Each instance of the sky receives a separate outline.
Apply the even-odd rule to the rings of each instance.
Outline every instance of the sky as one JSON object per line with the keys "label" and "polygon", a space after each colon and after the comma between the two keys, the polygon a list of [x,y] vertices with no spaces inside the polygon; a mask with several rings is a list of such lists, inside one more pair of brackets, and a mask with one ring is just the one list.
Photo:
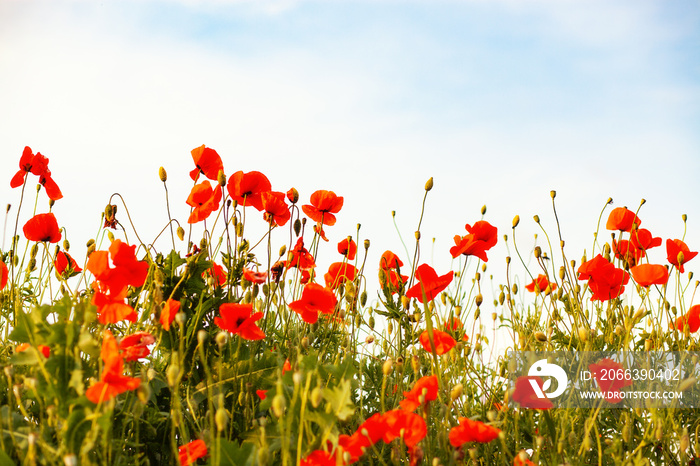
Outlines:
{"label": "sky", "polygon": [[[192,184],[187,174],[193,166],[190,150],[204,144],[221,154],[227,176],[238,170],[265,172],[276,191],[297,187],[305,204],[316,189],[332,190],[346,199],[335,226],[325,228],[330,241],[322,250],[321,265],[339,260],[334,245],[361,225],[359,239],[371,239],[368,278],[373,279],[380,254],[389,248],[408,261],[390,214],[411,250],[427,178],[435,178],[423,221],[422,262],[432,263],[441,274],[449,270],[451,238],[481,218],[481,206],[487,205],[486,219],[511,237],[513,216],[520,215],[519,247],[528,262],[538,228],[531,217],[537,213],[553,240],[557,237],[549,190],[557,190],[557,208],[569,257],[580,258],[585,249],[590,252],[598,218],[609,197],[618,205],[636,210],[642,198],[648,200],[639,213],[645,227],[664,239],[684,236],[681,214],[688,214],[687,244],[700,248],[700,4],[694,1],[609,0],[295,1],[123,1],[115,2],[8,0],[0,2],[0,174],[0,205],[12,204],[3,249],[8,247],[20,194],[8,186],[25,145],[49,157],[52,174],[66,196],[53,207],[61,227],[65,225],[75,258],[84,260],[85,242],[97,233],[101,213],[113,193],[121,193],[142,238],[149,243],[166,224],[165,196],[157,168],[166,167],[172,215],[185,224],[190,209],[184,204]],[[507,249],[502,242],[490,253],[489,268],[500,284]],[[33,195],[20,213],[20,227],[31,215]],[[286,242],[282,233],[273,237],[273,251]],[[42,191],[36,211],[47,211],[46,196]],[[660,247],[652,256],[662,262],[666,256]],[[264,226],[255,210],[247,214]]]}

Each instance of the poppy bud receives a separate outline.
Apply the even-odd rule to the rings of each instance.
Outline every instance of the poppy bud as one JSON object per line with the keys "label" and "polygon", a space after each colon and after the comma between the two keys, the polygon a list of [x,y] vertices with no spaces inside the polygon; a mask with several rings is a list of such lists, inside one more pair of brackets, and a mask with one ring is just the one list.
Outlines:
{"label": "poppy bud", "polygon": [[110,243],[113,242],[114,242],[115,238],[112,232],[110,231],[107,232],[107,233]]}
{"label": "poppy bud", "polygon": [[282,257],[286,252],[286,245],[284,245],[280,248],[279,252],[279,256]]}
{"label": "poppy bud", "polygon": [[323,393],[321,388],[317,386],[312,390],[311,395],[311,402],[313,407],[316,408],[319,406],[323,398]]}
{"label": "poppy bud", "polygon": [[685,224],[687,220],[687,216],[686,214],[682,214],[682,219]]}
{"label": "poppy bud", "polygon": [[512,287],[512,290],[513,294],[517,294],[518,292],[518,287],[517,283],[514,283]]}
{"label": "poppy bud", "polygon": [[455,314],[458,318],[461,315],[462,307],[458,305],[456,306],[455,307]]}
{"label": "poppy bud", "polygon": [[556,196],[556,192],[555,190],[551,190],[550,193],[551,198],[554,199]]}
{"label": "poppy bud", "polygon": [[207,332],[204,330],[199,330],[197,334],[198,342],[201,346],[202,345],[205,343],[208,336]]}
{"label": "poppy bud", "polygon": [[540,219],[538,215],[534,215],[533,220],[534,218],[534,221],[538,224],[540,223]]}
{"label": "poppy bud", "polygon": [[374,329],[375,323],[375,321],[374,316],[370,316],[368,320],[368,326],[371,328],[369,329]]}
{"label": "poppy bud", "polygon": [[30,259],[35,259],[37,255],[38,251],[38,243],[34,243],[31,248],[30,251]]}
{"label": "poppy bud", "polygon": [[215,341],[220,349],[228,342],[228,333],[223,331],[221,331],[216,335],[215,340]]}
{"label": "poppy bud", "polygon": [[415,234],[415,236],[416,240],[420,240],[421,236],[421,235],[420,231],[416,231]]}
{"label": "poppy bud", "polygon": [[426,192],[430,191],[433,187],[434,183],[433,181],[433,177],[432,177],[426,182],[425,187]]}
{"label": "poppy bud", "polygon": [[367,344],[371,344],[375,341],[375,337],[371,335],[370,335],[366,337],[365,342]]}
{"label": "poppy bud", "polygon": [[678,264],[683,264],[684,262],[684,255],[682,251],[680,251],[677,256],[677,260]]}
{"label": "poppy bud", "polygon": [[414,354],[412,357],[411,363],[412,365],[413,370],[415,373],[419,373],[421,366],[420,360],[418,356]]}
{"label": "poppy bud", "polygon": [[364,242],[364,246],[365,250],[368,250],[370,246],[370,241],[369,239],[365,239]]}
{"label": "poppy bud", "polygon": [[386,376],[390,375],[393,369],[393,361],[390,357],[383,363],[382,370],[383,374]]}
{"label": "poppy bud", "polygon": [[409,298],[406,296],[401,296],[401,302],[404,309],[404,310],[408,310],[410,306],[410,298]]}
{"label": "poppy bud", "polygon": [[474,320],[477,320],[480,316],[480,307],[477,307],[474,313]]}
{"label": "poppy bud", "polygon": [[539,331],[536,331],[534,335],[536,340],[537,340],[540,342],[547,342],[547,337],[543,332]]}
{"label": "poppy bud", "polygon": [[286,194],[287,198],[290,202],[290,203],[294,204],[298,202],[299,196],[297,189],[292,187],[288,190]]}
{"label": "poppy bud", "polygon": [[178,312],[175,316],[175,320],[182,328],[186,322],[186,314],[183,312]]}
{"label": "poppy bud", "polygon": [[492,312],[492,320],[495,322],[496,321],[498,316],[496,312]]}
{"label": "poppy bud", "polygon": [[159,177],[161,181],[165,183],[167,180],[167,173],[165,169],[161,166],[159,169]]}
{"label": "poppy bud", "polygon": [[588,339],[589,335],[589,333],[587,329],[582,327],[578,329],[578,333],[579,337],[580,340],[585,343]]}
{"label": "poppy bud", "polygon": [[273,398],[272,407],[273,412],[278,418],[283,415],[286,407],[286,400],[282,394],[278,394]]}
{"label": "poppy bud", "polygon": [[219,170],[218,174],[217,175],[217,181],[219,185],[219,186],[224,187],[226,186],[226,177],[223,171],[224,170]]}
{"label": "poppy bud", "polygon": [[393,322],[390,321],[387,326],[387,332],[390,336],[393,332]]}
{"label": "poppy bud", "polygon": [[512,227],[512,228],[516,228],[520,221],[519,215],[517,215],[513,218]]}
{"label": "poppy bud", "polygon": [[606,203],[607,204],[611,204],[613,203],[613,199],[610,197],[609,197]]}
{"label": "poppy bud", "polygon": [[542,254],[541,249],[539,246],[536,246],[534,249],[534,254],[535,258],[540,258]]}
{"label": "poppy bud", "polygon": [[363,308],[366,304],[368,296],[366,291],[363,291],[360,296],[360,304]]}
{"label": "poppy bud", "polygon": [[450,393],[450,397],[452,401],[454,401],[463,395],[463,384],[461,383],[457,383],[452,389]]}
{"label": "poppy bud", "polygon": [[180,372],[180,370],[179,365],[175,364],[171,364],[168,368],[166,372],[166,376],[168,383],[170,387],[174,387],[177,384],[177,380],[179,376]]}
{"label": "poppy bud", "polygon": [[302,225],[302,222],[297,218],[295,221],[293,226],[295,234],[298,237],[300,233]]}
{"label": "poppy bud", "polygon": [[229,418],[227,411],[223,408],[219,408],[216,412],[215,417],[215,423],[218,431],[220,432],[226,429],[228,424]]}
{"label": "poppy bud", "polygon": [[483,205],[481,209],[481,214],[484,215],[485,215],[485,214],[487,210],[487,209],[486,205]]}
{"label": "poppy bud", "polygon": [[178,237],[182,242],[184,240],[184,236],[185,232],[183,228],[180,226],[179,225],[176,232]]}
{"label": "poppy bud", "polygon": [[505,294],[502,290],[499,295],[498,301],[500,305],[504,305],[503,304],[505,300]]}

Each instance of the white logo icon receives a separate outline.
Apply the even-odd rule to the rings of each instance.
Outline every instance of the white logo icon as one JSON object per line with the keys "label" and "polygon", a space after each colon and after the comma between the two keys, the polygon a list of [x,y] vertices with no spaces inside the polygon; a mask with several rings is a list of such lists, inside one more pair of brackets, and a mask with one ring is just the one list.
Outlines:
{"label": "white logo icon", "polygon": [[[542,359],[535,362],[531,367],[528,373],[529,377],[547,377],[541,388],[536,379],[530,379],[529,381],[536,396],[541,399],[547,398],[551,399],[556,398],[563,394],[567,387],[568,382],[568,378],[564,370],[559,365],[548,363],[546,359]],[[557,384],[556,390],[551,393],[547,392],[551,385],[552,378],[556,380]]]}

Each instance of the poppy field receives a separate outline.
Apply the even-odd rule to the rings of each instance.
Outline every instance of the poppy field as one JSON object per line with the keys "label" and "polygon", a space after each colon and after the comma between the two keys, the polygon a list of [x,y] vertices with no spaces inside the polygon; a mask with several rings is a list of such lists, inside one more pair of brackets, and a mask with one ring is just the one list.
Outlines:
{"label": "poppy field", "polygon": [[[516,242],[519,216],[510,225],[492,225],[485,208],[454,234],[454,247],[433,254],[452,260],[453,269],[436,269],[419,252],[429,247],[421,232],[422,215],[434,184],[428,179],[416,231],[408,232],[410,257],[333,228],[346,198],[328,187],[309,193],[274,187],[262,172],[233,171],[213,148],[201,146],[192,150],[192,172],[174,175],[161,168],[153,183],[162,183],[167,204],[184,203],[191,209],[187,219],[172,218],[160,232],[173,246],[163,251],[141,238],[124,204],[111,198],[101,214],[99,233],[85,245],[69,245],[66,226],[51,208],[64,197],[44,155],[26,146],[9,182],[17,194],[6,214],[12,234],[7,250],[0,251],[0,465],[272,465],[295,466],[377,465],[635,465],[696,464],[700,415],[697,409],[623,409],[626,402],[620,395],[630,383],[605,383],[599,374],[620,364],[606,359],[591,367],[599,388],[614,395],[600,399],[596,408],[557,409],[547,398],[537,398],[525,377],[510,383],[507,351],[699,351],[700,304],[692,304],[698,284],[691,271],[699,245],[686,240],[686,216],[679,216],[677,237],[659,238],[644,220],[643,200],[635,210],[604,203],[592,248],[584,252],[567,250],[557,223],[549,233],[539,222],[545,242],[532,248]],[[489,253],[496,248],[507,248],[506,276],[489,278]],[[168,199],[167,183],[192,185],[188,199]],[[367,262],[368,249],[383,252],[378,263]],[[33,209],[29,220],[20,223],[20,213]],[[498,328],[499,345],[486,329]],[[696,383],[690,376],[681,385],[685,390]],[[552,208],[556,218],[556,193],[551,191]]]}

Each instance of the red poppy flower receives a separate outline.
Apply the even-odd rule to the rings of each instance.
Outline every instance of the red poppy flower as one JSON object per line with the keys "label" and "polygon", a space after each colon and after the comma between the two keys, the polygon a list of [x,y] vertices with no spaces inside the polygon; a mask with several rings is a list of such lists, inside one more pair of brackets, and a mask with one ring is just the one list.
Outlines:
{"label": "red poppy flower", "polygon": [[604,301],[618,297],[624,290],[625,285],[629,282],[629,274],[621,269],[615,268],[613,264],[606,260],[603,256],[599,254],[593,259],[584,263],[578,268],[579,280],[588,279],[589,287],[593,294],[591,300],[593,301],[597,300]]}
{"label": "red poppy flower", "polygon": [[125,337],[119,342],[119,347],[124,353],[124,357],[126,361],[135,361],[141,358],[148,356],[150,352],[148,345],[155,343],[155,339],[149,332],[137,332],[133,334]]}
{"label": "red poppy flower", "polygon": [[466,256],[473,255],[478,257],[485,262],[489,261],[486,252],[497,243],[497,228],[485,221],[478,221],[472,226],[464,225],[469,234],[462,237],[458,235],[454,237],[455,246],[450,249],[451,256],[455,258],[461,254]]}
{"label": "red poppy flower", "polygon": [[422,264],[416,269],[415,276],[419,282],[407,291],[406,296],[410,298],[416,298],[419,302],[423,303],[431,301],[451,283],[453,278],[453,271],[439,277],[434,269],[427,264]]}
{"label": "red poppy flower", "polygon": [[667,258],[668,262],[676,267],[682,273],[684,273],[684,264],[694,258],[699,252],[691,252],[686,244],[682,241],[678,239],[667,239],[666,243],[667,253]]}
{"label": "red poppy flower", "polygon": [[[433,340],[435,348],[435,354],[440,355],[446,353],[455,346],[456,342],[452,336],[445,332],[433,328]],[[429,352],[432,352],[429,337],[429,332],[426,330],[419,335],[419,340],[424,349]]]}
{"label": "red poppy flower", "polygon": [[328,272],[323,276],[327,287],[335,290],[338,286],[347,281],[353,281],[357,275],[357,270],[355,266],[344,262],[335,262],[330,265]]}
{"label": "red poppy flower", "polygon": [[533,280],[533,282],[527,285],[526,284],[526,289],[531,292],[535,292],[539,293],[544,292],[549,285],[551,291],[555,290],[557,287],[556,283],[550,283],[548,280],[546,275],[539,274],[537,278]]}
{"label": "red poppy flower", "polygon": [[200,173],[204,174],[209,180],[217,180],[219,171],[223,171],[223,164],[221,159],[217,152],[213,149],[205,147],[205,144],[192,150],[191,152],[196,168],[189,173],[192,180],[197,181]]}
{"label": "red poppy flower", "polygon": [[[24,182],[27,173],[31,172],[33,168],[33,164],[35,157],[30,147],[26,146],[20,158],[19,165],[20,169],[12,178],[10,184],[11,187],[14,188],[21,186]],[[40,170],[38,164],[35,168],[35,170]]]}
{"label": "red poppy flower", "polygon": [[76,262],[67,252],[59,251],[54,262],[55,271],[58,275],[64,279],[66,279],[78,274],[83,269],[78,266]]}
{"label": "red poppy flower", "polygon": [[348,260],[354,260],[356,256],[357,248],[357,244],[353,241],[351,237],[348,237],[338,243],[338,252],[343,255],[347,257]]}
{"label": "red poppy flower", "polygon": [[264,218],[268,223],[283,226],[288,222],[291,216],[289,209],[284,200],[285,198],[285,194],[281,192],[266,191],[261,194],[261,199],[262,209],[265,211]]}
{"label": "red poppy flower", "polygon": [[295,204],[299,199],[299,195],[298,191],[294,188],[291,188],[287,191],[286,196],[290,203]]}
{"label": "red poppy flower", "polygon": [[135,254],[136,245],[129,245],[119,239],[115,239],[111,244],[108,251],[94,251],[89,257],[86,267],[95,277],[99,281],[114,295],[120,294],[123,289],[130,285],[135,287],[139,287],[143,285],[148,274],[149,264],[145,261],[138,261]]}
{"label": "red poppy flower", "polygon": [[337,213],[341,210],[344,201],[343,197],[338,197],[333,191],[319,190],[312,194],[310,199],[311,205],[302,205],[302,209],[307,216],[316,222],[326,225],[332,226],[336,223],[336,219],[333,214]]}
{"label": "red poppy flower", "polygon": [[266,282],[268,276],[267,272],[259,272],[251,270],[247,268],[243,268],[243,279],[249,282],[258,284],[262,284]]}
{"label": "red poppy flower", "polygon": [[165,304],[161,312],[159,321],[162,325],[164,330],[169,331],[171,325],[175,318],[175,316],[179,311],[181,304],[180,302],[172,299],[168,299]]}
{"label": "red poppy flower", "polygon": [[[50,356],[50,347],[46,345],[38,345],[37,349],[45,358],[49,358]],[[28,350],[32,346],[28,343],[22,343],[18,345],[17,345],[15,349],[15,353],[19,353]]]}
{"label": "red poppy flower", "polygon": [[58,186],[51,176],[49,171],[49,173],[40,176],[39,182],[44,188],[48,196],[52,200],[60,200],[63,196]]}
{"label": "red poppy flower", "polygon": [[259,328],[255,322],[263,317],[263,312],[257,312],[253,313],[253,304],[224,303],[220,306],[219,311],[221,317],[214,317],[214,323],[222,329],[238,335],[242,338],[248,340],[260,340],[265,338],[265,333]]}
{"label": "red poppy flower", "polygon": [[256,171],[252,171],[248,173],[239,171],[231,175],[227,183],[227,189],[231,198],[241,206],[252,206],[259,211],[263,211],[262,200],[262,193],[271,191],[271,184],[266,176],[260,172]]}
{"label": "red poppy flower", "polygon": [[424,403],[437,399],[438,391],[438,381],[437,376],[433,375],[431,376],[425,376],[416,381],[412,389],[403,393],[404,397],[404,400],[400,401],[400,405],[403,410],[409,411],[413,411]]}
{"label": "red poppy flower", "polygon": [[624,207],[619,207],[612,210],[607,221],[606,226],[607,230],[631,231],[635,224],[638,228],[641,224],[641,221],[632,210],[631,211]]}
{"label": "red poppy flower", "polygon": [[321,224],[315,224],[314,223],[313,228],[314,233],[318,235],[323,241],[327,242],[329,241],[327,237],[326,236],[325,232],[322,227],[318,226]]}
{"label": "red poppy flower", "polygon": [[641,286],[647,287],[653,285],[664,285],[667,283],[669,276],[667,267],[655,264],[640,264],[629,269],[635,281]]}
{"label": "red poppy flower", "polygon": [[56,243],[61,240],[62,236],[55,217],[53,213],[47,213],[43,214],[38,214],[27,221],[23,228],[24,236],[30,241],[42,242],[47,241],[51,243]]}
{"label": "red poppy flower", "polygon": [[294,247],[289,254],[287,266],[290,267],[297,267],[301,269],[307,269],[314,268],[316,264],[313,257],[304,246],[303,239],[301,236],[297,241]]}
{"label": "red poppy flower", "polygon": [[198,439],[179,447],[178,451],[180,466],[188,466],[193,463],[198,459],[207,455],[207,446],[203,440]]}
{"label": "red poppy flower", "polygon": [[97,281],[93,283],[95,293],[91,301],[93,305],[97,306],[98,321],[103,324],[112,323],[117,323],[126,320],[134,322],[138,319],[138,315],[131,306],[125,303],[127,291],[127,287],[123,287],[119,292],[114,293],[108,289],[105,285]]}
{"label": "red poppy flower", "polygon": [[403,266],[403,262],[398,258],[398,256],[391,251],[387,250],[382,255],[380,259],[380,263],[379,265],[381,269],[386,270],[393,269],[397,269]]}
{"label": "red poppy flower", "polygon": [[289,304],[289,308],[298,313],[306,323],[314,324],[318,319],[318,313],[331,314],[334,312],[337,303],[337,299],[332,291],[316,283],[310,283],[305,286],[300,299]]}
{"label": "red poppy flower", "polygon": [[639,250],[644,251],[661,245],[662,241],[661,237],[654,237],[650,231],[646,229],[634,229],[630,234],[630,240],[635,247]]}
{"label": "red poppy flower", "polygon": [[516,378],[515,387],[511,397],[512,400],[520,404],[520,406],[524,408],[545,410],[553,407],[553,403],[547,398],[539,398],[536,394],[530,382],[535,380],[541,391],[544,384],[543,380],[539,377],[523,376]]}
{"label": "red poppy flower", "polygon": [[289,359],[286,359],[283,365],[282,370],[282,375],[283,375],[287,372],[292,370],[292,367],[290,362]]}
{"label": "red poppy flower", "polygon": [[423,417],[415,413],[398,409],[385,412],[381,419],[386,429],[383,434],[383,439],[385,443],[389,443],[395,439],[403,436],[403,441],[408,448],[413,447],[425,437],[427,433],[427,426]]}
{"label": "red poppy flower", "polygon": [[684,331],[685,326],[687,325],[690,333],[696,333],[700,328],[700,305],[693,305],[686,314],[677,318],[675,322],[670,322],[670,329],[675,329],[680,331]]}
{"label": "red poppy flower", "polygon": [[450,431],[448,436],[450,443],[453,447],[458,448],[464,444],[470,442],[488,443],[499,437],[501,430],[495,427],[487,425],[482,422],[460,417],[458,426],[453,427]]}
{"label": "red poppy flower", "polygon": [[332,454],[324,450],[315,450],[308,455],[300,461],[300,466],[336,466],[336,460]]}
{"label": "red poppy flower", "polygon": [[194,186],[186,202],[193,209],[188,219],[188,223],[193,224],[204,220],[210,216],[212,212],[218,209],[222,196],[222,188],[217,185],[213,190],[210,182],[205,180],[201,183]]}
{"label": "red poppy flower", "polygon": [[261,400],[265,400],[267,397],[267,390],[256,390],[256,394],[259,398]]}
{"label": "red poppy flower", "polygon": [[222,286],[226,283],[227,279],[227,275],[221,265],[212,262],[212,266],[204,272],[203,271],[202,277],[205,278],[209,276],[213,277],[215,282],[218,286]]}
{"label": "red poppy flower", "polygon": [[7,284],[9,276],[9,271],[6,265],[3,261],[0,260],[0,290],[4,289]]}
{"label": "red poppy flower", "polygon": [[119,352],[119,346],[109,330],[105,330],[101,351],[101,357],[104,363],[100,381],[93,383],[88,389],[85,394],[90,401],[97,404],[103,401],[107,401],[126,391],[138,389],[142,380],[135,378],[123,375],[123,360]]}
{"label": "red poppy flower", "polygon": [[445,325],[445,329],[451,331],[459,329],[463,327],[463,324],[459,318],[455,316],[453,316],[451,320],[446,322]]}
{"label": "red poppy flower", "polygon": [[612,245],[612,250],[616,258],[626,262],[631,267],[637,264],[641,258],[642,258],[647,254],[642,250],[638,250],[632,241],[626,240],[617,241],[613,238]]}
{"label": "red poppy flower", "polygon": [[621,377],[620,378],[603,376],[609,373],[625,369],[621,363],[606,358],[589,365],[589,370],[591,374],[596,381],[603,394],[603,398],[610,403],[618,403],[622,400],[621,393],[621,389],[632,384],[632,380]]}

